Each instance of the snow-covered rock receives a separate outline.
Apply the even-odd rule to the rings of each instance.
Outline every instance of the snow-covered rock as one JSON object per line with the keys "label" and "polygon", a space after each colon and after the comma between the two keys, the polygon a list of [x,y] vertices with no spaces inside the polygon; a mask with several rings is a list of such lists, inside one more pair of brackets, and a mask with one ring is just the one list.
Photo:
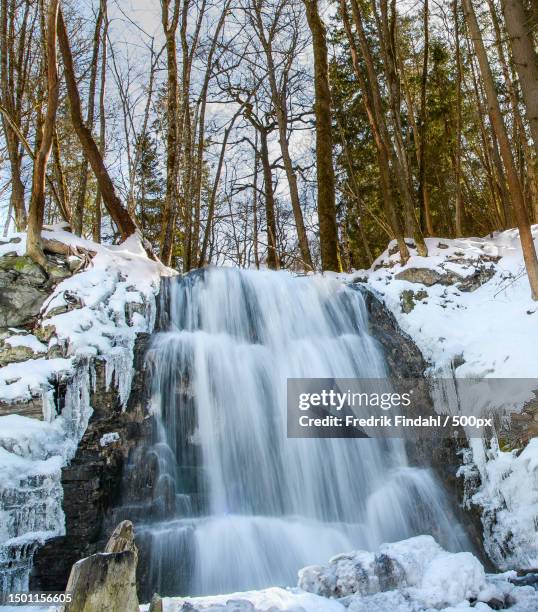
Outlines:
{"label": "snow-covered rock", "polygon": [[313,566],[302,569],[299,573],[299,588],[325,598],[336,599],[351,612],[384,612],[389,610],[397,612],[421,612],[433,610],[447,610],[468,608],[476,602],[475,609],[490,610],[499,604],[506,608],[520,601],[521,610],[534,610],[538,604],[538,593],[531,587],[517,587],[508,581],[512,574],[496,575],[487,575],[478,559],[468,552],[451,553],[442,549],[431,536],[425,535],[394,543],[383,544],[376,553],[365,551],[355,551],[332,558],[326,566]]}
{"label": "snow-covered rock", "polygon": [[[137,236],[133,236],[119,246],[105,246],[76,237],[58,225],[42,232],[46,238],[68,245],[73,251],[77,269],[83,260],[75,255],[79,248],[96,254],[74,276],[67,272],[43,305],[33,335],[11,333],[3,342],[11,347],[31,351],[32,358],[0,367],[0,415],[12,404],[14,413],[29,404],[42,403],[42,421],[15,413],[0,417],[0,580],[0,590],[25,590],[28,586],[28,571],[35,543],[63,533],[65,528],[62,507],[61,469],[74,455],[92,414],[90,398],[94,377],[94,360],[103,360],[106,368],[106,384],[115,386],[121,401],[125,406],[131,389],[133,349],[137,334],[152,331],[156,312],[156,299],[162,275],[171,274],[170,270],[148,258]],[[0,256],[8,249],[11,257],[23,257],[26,237],[22,234],[0,248]],[[60,410],[56,401],[61,386],[63,403]]]}

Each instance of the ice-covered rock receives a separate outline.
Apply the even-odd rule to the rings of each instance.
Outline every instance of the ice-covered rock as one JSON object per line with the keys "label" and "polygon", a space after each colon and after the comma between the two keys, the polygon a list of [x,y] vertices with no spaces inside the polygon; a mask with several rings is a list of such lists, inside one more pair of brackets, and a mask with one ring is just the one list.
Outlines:
{"label": "ice-covered rock", "polygon": [[0,326],[24,326],[32,329],[32,334],[19,330],[7,330],[2,336],[4,351],[0,371],[0,590],[27,590],[29,570],[36,544],[52,537],[62,535],[65,529],[62,502],[61,470],[73,457],[92,414],[91,393],[95,380],[95,360],[104,362],[106,370],[106,385],[115,387],[124,407],[131,389],[133,349],[138,334],[153,330],[156,308],[155,297],[159,290],[161,275],[172,273],[159,263],[149,260],[136,235],[117,246],[99,245],[75,236],[60,227],[44,229],[43,237],[65,245],[69,251],[83,250],[95,254],[84,269],[80,269],[81,259],[69,261],[64,257],[52,262],[48,279],[39,267],[24,256],[25,234],[0,248],[0,267]]}
{"label": "ice-covered rock", "polygon": [[[304,568],[299,572],[299,588],[323,597],[337,599],[353,612],[373,612],[389,610],[399,610],[410,612],[429,610],[444,610],[453,606],[468,606],[473,601],[491,602],[495,599],[505,604],[514,587],[506,580],[501,583],[489,580],[480,561],[469,552],[451,553],[443,550],[431,536],[423,535],[394,543],[383,544],[376,553],[365,551],[355,551],[332,558],[326,566],[312,566]],[[538,594],[534,602],[538,603]]]}

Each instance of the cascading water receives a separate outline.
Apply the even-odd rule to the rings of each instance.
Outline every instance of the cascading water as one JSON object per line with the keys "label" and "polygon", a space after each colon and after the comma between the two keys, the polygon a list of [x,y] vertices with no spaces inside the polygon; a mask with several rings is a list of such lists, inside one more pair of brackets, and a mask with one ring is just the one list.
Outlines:
{"label": "cascading water", "polygon": [[149,356],[153,410],[156,424],[155,444],[147,453],[158,467],[158,477],[152,488],[152,512],[138,528],[142,547],[146,549],[148,591],[164,594],[213,594],[295,583],[299,567],[322,562],[336,553],[358,548],[375,549],[380,543],[432,532],[446,548],[457,550],[469,545],[431,471],[409,466],[402,440],[356,439],[286,439],[286,382],[288,377],[382,378],[388,375],[382,350],[368,332],[367,312],[360,292],[333,279],[321,277],[295,277],[287,273],[213,268],[167,281],[162,292],[161,331],[155,335]]}

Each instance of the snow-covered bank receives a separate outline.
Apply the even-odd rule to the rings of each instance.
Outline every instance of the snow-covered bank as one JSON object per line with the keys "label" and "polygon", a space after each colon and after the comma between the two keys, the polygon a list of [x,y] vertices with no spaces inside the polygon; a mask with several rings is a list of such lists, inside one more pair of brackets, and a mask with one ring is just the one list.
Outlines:
{"label": "snow-covered bank", "polygon": [[[482,612],[508,608],[514,612],[531,612],[538,609],[538,593],[532,586],[517,586],[511,582],[515,577],[515,571],[497,575],[486,574],[480,562],[471,553],[450,553],[442,549],[431,536],[420,536],[403,541],[382,545],[377,552],[355,551],[333,557],[327,565],[305,567],[299,573],[298,589],[269,588],[265,590],[195,598],[163,598],[163,612],[343,612],[415,612],[452,611],[472,608]],[[147,605],[140,610],[149,610]]]}
{"label": "snow-covered bank", "polygon": [[[505,386],[507,396],[498,399],[508,410],[521,410],[525,401],[534,398],[533,390],[538,389],[538,305],[531,298],[517,230],[512,229],[482,238],[445,239],[427,238],[428,258],[418,256],[413,248],[408,262],[402,266],[394,242],[374,263],[371,269],[342,277],[347,280],[360,280],[377,293],[395,317],[400,327],[412,338],[430,364],[429,374],[433,377],[520,379],[516,385]],[[538,566],[538,446],[533,439],[521,455],[521,445],[508,449],[495,441],[471,440],[471,450],[460,473],[471,480],[478,475],[482,484],[477,491],[469,486],[470,496],[465,502],[479,504],[483,509],[485,546],[492,559],[501,568]],[[538,414],[525,415],[529,439],[538,433]],[[538,226],[533,226],[533,234],[538,245]]]}
{"label": "snow-covered bank", "polygon": [[[440,238],[427,238],[428,258],[421,257],[411,248],[412,256],[403,267],[399,262],[399,254],[394,252],[393,243],[374,263],[371,270],[359,272],[355,277],[365,278],[369,286],[383,296],[384,301],[394,314],[403,330],[410,334],[432,366],[432,373],[443,375],[452,368],[458,377],[538,378],[538,303],[532,300],[524,266],[517,230],[512,229],[483,238],[444,239]],[[414,292],[412,309],[405,313],[402,294],[405,290]],[[533,235],[538,246],[538,226],[533,226]],[[425,271],[413,274],[415,270]]]}
{"label": "snow-covered bank", "polygon": [[[29,564],[35,544],[64,532],[64,517],[61,504],[63,494],[60,480],[61,469],[73,456],[91,415],[90,393],[94,379],[93,364],[95,358],[105,362],[107,385],[115,385],[123,405],[128,400],[132,377],[133,346],[138,333],[152,331],[156,310],[155,297],[159,289],[161,275],[171,273],[165,267],[148,259],[138,239],[134,236],[119,246],[104,246],[76,237],[58,226],[44,231],[44,237],[71,246],[78,272],[59,283],[42,308],[34,333],[41,341],[26,330],[14,329],[8,343],[28,346],[35,353],[32,358],[0,368],[0,401],[5,405],[42,400],[42,420],[14,414],[0,417],[0,566],[12,568],[3,573],[0,590],[26,590]],[[0,255],[24,256],[25,237],[23,233],[11,241],[0,246]],[[58,410],[56,394],[59,384],[65,386],[65,404]],[[91,260],[76,256],[77,248],[95,253]]]}

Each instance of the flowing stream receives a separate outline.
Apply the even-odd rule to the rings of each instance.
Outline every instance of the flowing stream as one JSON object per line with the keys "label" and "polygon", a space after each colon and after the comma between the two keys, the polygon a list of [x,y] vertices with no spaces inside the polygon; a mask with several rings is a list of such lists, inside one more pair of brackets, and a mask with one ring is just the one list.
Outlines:
{"label": "flowing stream", "polygon": [[146,452],[158,466],[158,475],[152,488],[153,500],[140,531],[140,541],[147,557],[147,577],[150,590],[162,594],[215,594],[280,585],[296,585],[298,568],[327,561],[332,555],[358,548],[375,549],[380,543],[432,532],[447,549],[460,550],[469,544],[431,470],[409,467],[403,441],[395,439],[286,439],[286,381],[288,377],[379,378],[389,376],[381,347],[368,332],[367,312],[360,292],[331,278],[294,276],[285,272],[245,271],[223,268],[213,268],[166,281],[162,292],[161,323],[149,353],[152,407],[156,423],[154,445]]}

